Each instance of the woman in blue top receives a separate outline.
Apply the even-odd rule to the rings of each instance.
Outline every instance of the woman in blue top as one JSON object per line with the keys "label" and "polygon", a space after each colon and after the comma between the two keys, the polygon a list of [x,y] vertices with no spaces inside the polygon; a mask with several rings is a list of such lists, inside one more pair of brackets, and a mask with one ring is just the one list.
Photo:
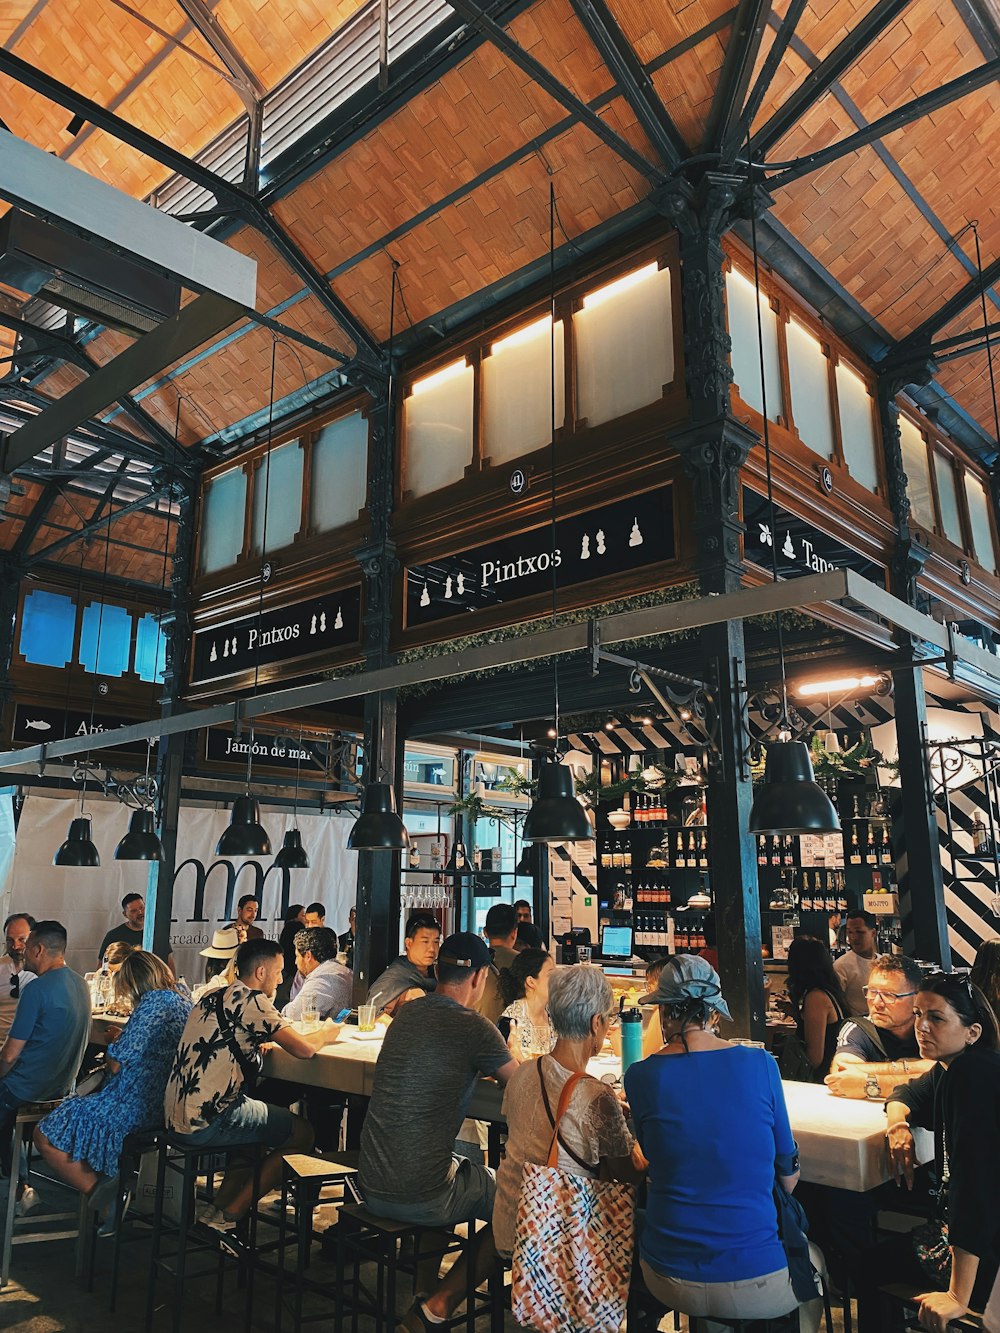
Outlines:
{"label": "woman in blue top", "polygon": [[34,1142],[48,1164],[68,1183],[88,1195],[94,1207],[113,1198],[114,1189],[101,1187],[117,1176],[124,1139],[128,1134],[163,1125],[165,1085],[183,1032],[190,1005],[176,990],[172,974],[157,956],[137,949],[126,958],[114,978],[116,1001],[131,1008],[131,1017],[107,1051],[108,1078],[95,1094],[68,1098],[38,1124]]}
{"label": "woman in blue top", "polygon": [[[675,956],[666,963],[655,991],[644,1003],[658,1005],[664,1044],[659,1052],[630,1067],[625,1076],[625,1090],[641,1151],[649,1163],[647,1211],[640,1244],[642,1272],[651,1294],[669,1308],[707,1321],[703,1328],[715,1329],[712,1318],[763,1320],[787,1314],[798,1306],[778,1230],[773,1190],[776,1174],[789,1191],[798,1180],[795,1145],[790,1128],[777,1066],[767,1051],[728,1044],[716,1035],[717,1020],[730,1017],[715,970],[701,957]],[[800,1328],[817,1330],[823,1303],[818,1296],[800,1309]]]}

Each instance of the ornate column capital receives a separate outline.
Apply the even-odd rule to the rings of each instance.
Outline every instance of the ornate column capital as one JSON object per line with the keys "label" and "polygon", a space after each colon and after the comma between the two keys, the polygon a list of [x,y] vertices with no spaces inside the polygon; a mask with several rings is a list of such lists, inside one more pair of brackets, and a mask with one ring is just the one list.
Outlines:
{"label": "ornate column capital", "polygon": [[708,591],[724,591],[739,586],[742,571],[741,540],[744,528],[739,516],[742,469],[750,450],[758,441],[756,434],[727,413],[710,422],[701,423],[671,434],[669,444],[680,454],[685,474],[691,480],[694,505],[694,525],[698,541],[698,570],[702,586]]}

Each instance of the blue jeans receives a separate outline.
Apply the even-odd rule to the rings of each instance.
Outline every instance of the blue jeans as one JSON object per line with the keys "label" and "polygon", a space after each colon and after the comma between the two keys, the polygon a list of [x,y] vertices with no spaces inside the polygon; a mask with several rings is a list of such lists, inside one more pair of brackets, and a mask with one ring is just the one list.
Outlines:
{"label": "blue jeans", "polygon": [[4,1175],[10,1177],[12,1162],[12,1138],[18,1109],[22,1103],[9,1093],[3,1081],[0,1081],[0,1166]]}

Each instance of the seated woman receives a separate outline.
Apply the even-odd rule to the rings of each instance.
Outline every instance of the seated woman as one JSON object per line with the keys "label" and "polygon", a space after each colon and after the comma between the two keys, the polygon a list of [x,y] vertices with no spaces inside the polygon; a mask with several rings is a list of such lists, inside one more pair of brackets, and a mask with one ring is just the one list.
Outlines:
{"label": "seated woman", "polygon": [[1000,1023],[1000,938],[992,938],[983,941],[979,947],[970,974],[971,981],[982,991],[992,1008],[999,1025]]}
{"label": "seated woman", "polygon": [[549,1014],[556,1038],[551,1054],[525,1064],[510,1078],[503,1097],[503,1116],[509,1129],[505,1155],[499,1165],[492,1223],[497,1252],[507,1259],[513,1252],[516,1215],[524,1163],[546,1164],[552,1141],[554,1116],[565,1084],[575,1072],[585,1075],[574,1089],[560,1126],[559,1169],[591,1178],[636,1180],[640,1161],[624,1119],[622,1106],[612,1087],[585,1074],[588,1061],[603,1048],[610,1023],[616,1015],[610,983],[598,967],[579,965],[554,971],[549,984]]}
{"label": "seated woman", "polygon": [[922,1058],[936,1061],[932,1070],[898,1088],[887,1099],[888,1149],[892,1170],[900,1181],[912,1188],[915,1155],[912,1127],[933,1129],[938,1179],[946,1181],[938,1197],[942,1215],[937,1223],[875,1248],[859,1291],[859,1329],[886,1333],[894,1327],[890,1313],[880,1311],[876,1288],[887,1283],[904,1282],[924,1290],[919,1309],[920,1327],[938,1333],[972,1309],[981,1311],[988,1299],[1000,1258],[1000,1038],[992,1008],[980,990],[963,976],[938,972],[924,979],[914,1001],[916,1034]]}
{"label": "seated woman", "polygon": [[108,1049],[108,1075],[102,1087],[91,1095],[68,1098],[40,1122],[35,1131],[35,1144],[48,1164],[68,1183],[87,1195],[95,1207],[111,1201],[125,1136],[163,1124],[165,1086],[191,1005],[176,992],[173,976],[163,962],[151,953],[135,949],[124,961],[115,977],[116,998],[131,1006],[131,1016],[123,1029],[110,1029],[118,1035]]}
{"label": "seated woman", "polygon": [[103,963],[108,973],[113,976],[118,972],[122,964],[129,955],[135,951],[136,946],[120,941],[114,941],[108,945],[103,957]]}
{"label": "seated woman", "polygon": [[806,936],[794,938],[789,946],[787,963],[788,973],[787,988],[797,1026],[798,1050],[804,1050],[809,1069],[794,1070],[783,1058],[781,1075],[792,1080],[822,1082],[830,1069],[841,1025],[847,1015],[842,985],[834,968],[830,950],[821,940]]}
{"label": "seated woman", "polygon": [[713,1318],[773,1319],[800,1307],[800,1329],[818,1329],[823,1303],[819,1297],[800,1305],[779,1234],[773,1192],[776,1176],[789,1191],[798,1180],[796,1154],[776,1063],[765,1050],[731,1045],[716,1035],[717,1020],[730,1017],[715,970],[703,958],[683,955],[667,959],[654,993],[643,1002],[658,1005],[664,1044],[660,1052],[630,1067],[625,1076],[625,1090],[641,1152],[648,1161],[648,1204],[640,1244],[641,1268],[649,1292],[668,1308],[707,1321],[697,1328],[714,1329]]}
{"label": "seated woman", "polygon": [[503,1034],[513,1057],[520,1062],[551,1051],[556,1041],[547,1005],[550,980],[556,969],[552,956],[541,950],[526,950],[519,953],[511,966],[500,970],[498,980],[502,1000],[505,1006],[498,1020],[498,1026]]}

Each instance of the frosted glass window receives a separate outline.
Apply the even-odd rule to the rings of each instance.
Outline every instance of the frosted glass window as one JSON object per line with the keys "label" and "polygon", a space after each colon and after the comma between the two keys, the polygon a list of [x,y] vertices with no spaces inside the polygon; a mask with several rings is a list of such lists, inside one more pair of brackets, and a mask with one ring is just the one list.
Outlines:
{"label": "frosted glass window", "polygon": [[272,449],[263,456],[254,476],[252,528],[252,550],[261,554],[288,546],[300,530],[304,457],[297,440]]}
{"label": "frosted glass window", "polygon": [[[495,466],[549,444],[552,432],[552,323],[549,315],[493,344],[483,363],[484,456]],[[555,331],[555,426],[563,426],[565,418],[563,323],[557,320]]]}
{"label": "frosted glass window", "polygon": [[954,470],[949,458],[935,449],[933,453],[942,534],[956,546],[964,547],[963,537]]}
{"label": "frosted glass window", "polygon": [[965,487],[969,512],[973,551],[977,561],[982,567],[991,572],[996,572],[997,565],[993,535],[993,523],[991,517],[991,503],[985,486],[979,477],[968,471],[965,474]]}
{"label": "frosted glass window", "polygon": [[359,411],[323,427],[313,446],[311,492],[311,526],[320,532],[325,532],[356,520],[360,511],[366,507],[368,456],[368,422]]}
{"label": "frosted glass window", "polygon": [[161,682],[164,676],[166,653],[166,632],[161,626],[157,617],[151,614],[146,614],[139,621],[137,626],[134,670],[142,680],[150,682]]}
{"label": "frosted glass window", "polygon": [[806,328],[793,319],[788,324],[786,335],[793,420],[800,439],[822,458],[829,460],[834,457],[834,435],[828,374],[828,360],[818,339]]}
{"label": "frosted glass window", "polygon": [[836,378],[844,459],[850,474],[862,485],[873,491],[877,489],[879,481],[877,462],[877,443],[872,399],[863,378],[842,361],[836,368]]}
{"label": "frosted glass window", "polygon": [[241,468],[236,468],[216,476],[209,484],[205,492],[202,514],[201,543],[201,572],[208,574],[225,568],[235,563],[243,549],[245,507],[246,503],[246,476]]}
{"label": "frosted glass window", "polygon": [[[734,269],[726,274],[729,329],[732,344],[731,363],[735,383],[742,400],[763,415],[755,290],[753,283]],[[784,413],[778,354],[778,317],[763,291],[759,298],[764,351],[764,379],[769,419],[775,421]]]}
{"label": "frosted glass window", "polygon": [[917,523],[929,528],[935,528],[934,509],[926,442],[917,427],[906,418],[900,417],[899,422],[903,464],[907,479],[907,492],[910,503],[913,520]]}
{"label": "frosted glass window", "polygon": [[28,663],[59,668],[65,668],[72,660],[76,619],[76,605],[71,597],[35,589],[26,596],[23,605],[19,642],[19,653]]}
{"label": "frosted glass window", "polygon": [[404,406],[406,445],[406,470],[405,489],[415,497],[424,495],[460,480],[472,461],[473,441],[474,370],[463,359],[415,382]]}
{"label": "frosted glass window", "polygon": [[89,672],[120,678],[129,667],[131,653],[132,617],[124,607],[108,603],[102,607],[101,602],[90,602],[83,611],[79,657],[80,664]]}
{"label": "frosted glass window", "polygon": [[588,294],[573,319],[576,348],[578,417],[593,427],[661,399],[664,387],[674,379],[674,357],[670,273],[652,263]]}

